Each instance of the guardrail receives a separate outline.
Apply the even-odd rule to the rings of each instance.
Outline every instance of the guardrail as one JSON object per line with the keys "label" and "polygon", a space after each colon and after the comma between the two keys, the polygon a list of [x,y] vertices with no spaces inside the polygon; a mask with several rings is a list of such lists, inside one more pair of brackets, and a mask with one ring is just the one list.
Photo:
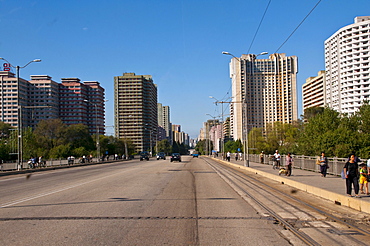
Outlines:
{"label": "guardrail", "polygon": [[[320,172],[320,165],[317,165],[316,162],[318,156],[315,157],[311,156],[306,156],[292,155],[293,159],[293,168],[311,171],[316,172]],[[327,171],[328,174],[336,175],[340,175],[347,160],[347,158],[338,158],[336,157],[332,158],[328,157],[328,162],[329,168]],[[250,162],[256,162],[260,163],[260,155],[258,154],[250,154],[249,157]],[[273,163],[272,158],[270,158],[274,155],[264,155],[264,159],[263,164],[272,165]],[[281,165],[283,166],[285,165],[285,161],[286,155],[281,155]]]}
{"label": "guardrail", "polygon": [[[79,159],[75,158],[74,160],[69,163],[67,159],[55,159],[43,160],[45,161],[45,165],[39,165],[33,168],[28,164],[28,161],[23,161],[22,164],[21,170],[27,170],[40,169],[54,167],[68,166],[75,165],[84,165],[102,163],[106,163],[116,161],[125,161],[122,159],[115,160],[114,158],[107,159],[109,160],[100,161],[99,162],[97,158],[93,158],[89,161],[85,160],[84,162]],[[1,163],[0,166],[0,171],[14,171],[18,170],[18,167],[17,163],[11,162],[9,163]]]}

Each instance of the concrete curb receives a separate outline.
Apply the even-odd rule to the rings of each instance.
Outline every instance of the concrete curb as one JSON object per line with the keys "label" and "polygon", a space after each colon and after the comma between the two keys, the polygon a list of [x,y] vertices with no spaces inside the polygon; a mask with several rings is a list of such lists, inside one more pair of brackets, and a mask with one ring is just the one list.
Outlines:
{"label": "concrete curb", "polygon": [[338,205],[342,205],[356,210],[365,212],[370,214],[370,202],[364,201],[359,198],[350,197],[329,191],[316,187],[298,182],[281,176],[268,173],[255,169],[238,165],[228,162],[214,158],[212,159],[225,164],[238,168],[242,169],[251,173],[253,173],[287,185],[295,188],[309,193],[328,200],[333,202]]}

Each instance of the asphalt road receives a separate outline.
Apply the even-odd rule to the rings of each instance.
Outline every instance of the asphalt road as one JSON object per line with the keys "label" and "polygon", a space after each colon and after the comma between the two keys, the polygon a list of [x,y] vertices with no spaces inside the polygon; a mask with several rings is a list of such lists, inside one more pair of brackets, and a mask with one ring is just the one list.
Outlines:
{"label": "asphalt road", "polygon": [[124,162],[72,168],[35,173],[30,176],[26,174],[0,178],[0,245],[290,245],[280,233],[281,228],[271,220],[262,217],[244,200],[202,159],[183,156],[182,162],[171,163],[168,159],[144,161],[133,160]]}

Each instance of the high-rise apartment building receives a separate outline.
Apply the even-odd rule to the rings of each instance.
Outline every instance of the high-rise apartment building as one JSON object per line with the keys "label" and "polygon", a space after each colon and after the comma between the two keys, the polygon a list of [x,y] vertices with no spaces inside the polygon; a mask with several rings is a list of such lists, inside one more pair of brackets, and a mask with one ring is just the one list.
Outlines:
{"label": "high-rise apartment building", "polygon": [[158,125],[164,129],[165,131],[165,138],[169,140],[170,143],[172,143],[172,134],[170,118],[170,107],[168,106],[164,106],[160,103],[158,103],[158,109],[157,107],[158,113]]}
{"label": "high-rise apartment building", "polygon": [[47,75],[32,75],[29,81],[29,90],[28,103],[30,107],[27,109],[22,112],[24,116],[25,111],[28,121],[27,125],[33,128],[37,126],[38,122],[42,120],[55,119],[59,118],[59,85],[57,82],[53,81],[51,77]]}
{"label": "high-rise apartment building", "polygon": [[99,82],[93,81],[88,81],[83,83],[77,78],[62,78],[61,84],[59,84],[60,104],[60,117],[63,122],[68,125],[79,124],[88,125],[90,134],[94,134],[98,131],[100,135],[105,133],[105,116],[104,89],[100,86]]}
{"label": "high-rise apartment building", "polygon": [[364,100],[369,100],[370,92],[370,42],[370,16],[363,16],[354,18],[354,23],[350,25],[341,28],[325,41],[325,58],[326,80],[326,104],[338,112],[351,114],[358,110]]}
{"label": "high-rise apartment building", "polygon": [[98,82],[89,82],[81,83],[78,78],[74,78],[62,79],[62,83],[56,83],[49,75],[32,75],[29,81],[19,78],[19,89],[18,91],[17,79],[14,73],[7,71],[0,71],[1,121],[9,124],[14,127],[18,127],[18,115],[21,120],[21,127],[36,127],[38,123],[42,120],[54,119],[59,118],[67,125],[77,124],[81,123],[87,125],[91,134],[95,134],[97,131],[101,134],[105,134],[105,118],[104,95],[104,89],[100,86]]}
{"label": "high-rise apartment building", "polygon": [[317,76],[315,77],[310,77],[306,79],[306,83],[302,86],[303,108],[303,110],[313,107],[324,107],[325,105],[326,92],[325,87],[325,71],[321,70],[323,71],[319,71]]}
{"label": "high-rise apartment building", "polygon": [[[28,81],[21,78],[19,78],[19,86],[15,74],[9,71],[0,71],[0,85],[1,121],[10,125],[13,127],[19,127],[19,119],[21,123],[20,126],[27,126],[29,120],[26,114],[26,110],[25,106],[29,106],[28,99],[28,95],[29,85]],[[18,117],[20,115],[24,115],[24,117]],[[19,114],[19,112],[23,112],[23,114]]]}
{"label": "high-rise apartment building", "polygon": [[234,57],[230,63],[230,76],[232,80],[232,102],[230,108],[230,121],[231,133],[234,139],[244,139],[243,129],[249,130],[255,127],[264,127],[269,123],[273,123],[277,121],[285,123],[291,123],[298,119],[296,83],[297,65],[297,56],[292,56],[288,57],[282,53],[280,54],[271,54],[268,59],[255,59],[258,57],[253,54],[243,54],[240,58]]}
{"label": "high-rise apartment building", "polygon": [[157,121],[157,88],[150,75],[137,75],[134,73],[125,73],[121,76],[114,76],[114,91],[115,129],[115,136],[118,138],[124,138],[131,139],[136,148],[136,152],[147,151],[154,147],[156,143],[158,122]]}

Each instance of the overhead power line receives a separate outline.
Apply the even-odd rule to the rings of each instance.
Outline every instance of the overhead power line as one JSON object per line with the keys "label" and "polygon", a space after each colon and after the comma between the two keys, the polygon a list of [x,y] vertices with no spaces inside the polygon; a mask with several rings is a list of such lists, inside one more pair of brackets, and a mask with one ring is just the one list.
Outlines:
{"label": "overhead power line", "polygon": [[257,34],[263,21],[267,11],[271,2],[271,0],[269,0],[268,4],[261,19],[261,20],[255,33],[251,43],[247,52],[248,55],[249,53],[249,52],[253,44]]}
{"label": "overhead power line", "polygon": [[295,32],[303,23],[314,10],[318,5],[321,1],[322,0],[319,0],[316,4],[306,16],[293,31],[277,50],[274,52],[277,53],[282,47],[290,38]]}

